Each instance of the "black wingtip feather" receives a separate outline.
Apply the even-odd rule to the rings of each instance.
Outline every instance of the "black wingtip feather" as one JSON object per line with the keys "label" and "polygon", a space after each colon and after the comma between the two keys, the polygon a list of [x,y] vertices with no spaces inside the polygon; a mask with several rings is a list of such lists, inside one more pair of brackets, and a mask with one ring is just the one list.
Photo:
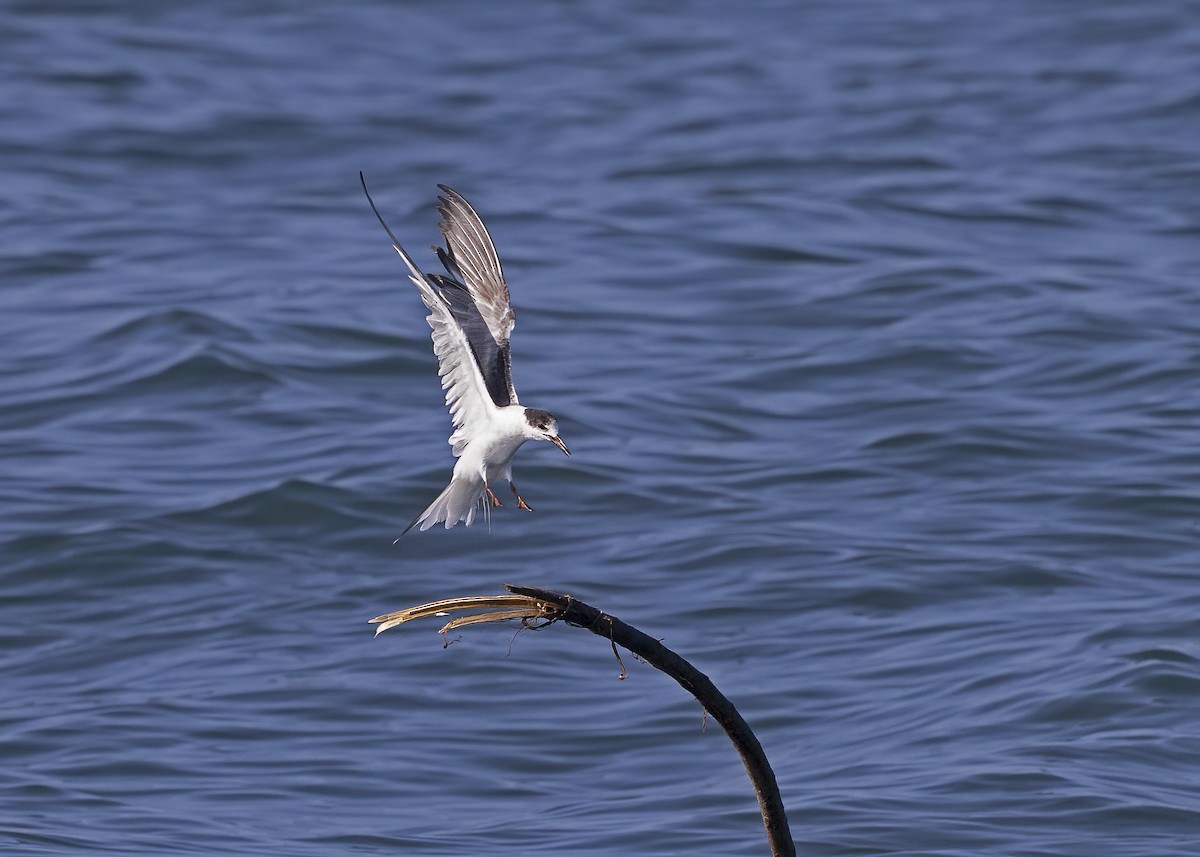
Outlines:
{"label": "black wingtip feather", "polygon": [[401,246],[398,240],[378,210],[367,188],[363,172],[360,169],[359,173],[361,186],[368,201],[375,215],[396,249],[401,251]]}

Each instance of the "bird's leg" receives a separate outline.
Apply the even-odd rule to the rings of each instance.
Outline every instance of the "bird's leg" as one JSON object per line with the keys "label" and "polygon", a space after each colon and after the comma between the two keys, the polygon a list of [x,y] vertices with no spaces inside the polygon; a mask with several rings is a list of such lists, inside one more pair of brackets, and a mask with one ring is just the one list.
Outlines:
{"label": "bird's leg", "polygon": [[489,485],[485,481],[485,490],[493,507],[500,507],[502,504],[493,492]]}
{"label": "bird's leg", "polygon": [[509,484],[511,489],[518,502],[518,508],[533,512],[532,507],[528,506],[520,496],[514,483],[510,479]]}

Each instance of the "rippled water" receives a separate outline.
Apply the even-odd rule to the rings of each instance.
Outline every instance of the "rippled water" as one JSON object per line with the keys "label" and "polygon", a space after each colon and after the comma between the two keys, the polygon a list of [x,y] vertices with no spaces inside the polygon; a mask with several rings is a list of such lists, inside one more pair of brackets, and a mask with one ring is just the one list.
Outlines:
{"label": "rippled water", "polygon": [[[235,4],[7,2],[0,28],[0,328],[5,358],[0,373],[0,852],[7,854],[762,854],[766,849],[749,785],[728,742],[676,685],[628,657],[626,682],[604,642],[559,626],[536,634],[484,627],[444,651],[431,624],[372,638],[368,617],[436,597],[498,591],[505,580],[567,590],[653,633],[708,672],[758,731],[778,775],[801,854],[1187,855],[1200,837],[1200,451],[1200,22],[1187,2],[860,4],[336,4],[314,10],[260,0]],[[463,190],[487,218],[505,261],[519,315],[513,357],[523,401],[555,411],[575,456],[530,444],[516,458],[516,478],[536,514],[502,508],[487,527],[393,537],[445,483],[452,460],[423,310],[356,185],[361,168],[399,235],[423,262],[436,235],[435,183]]]}

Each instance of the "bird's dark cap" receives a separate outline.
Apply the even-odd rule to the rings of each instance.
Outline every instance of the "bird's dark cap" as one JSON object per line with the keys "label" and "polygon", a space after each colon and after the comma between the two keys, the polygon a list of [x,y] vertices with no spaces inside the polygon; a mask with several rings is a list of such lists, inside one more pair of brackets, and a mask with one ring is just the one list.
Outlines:
{"label": "bird's dark cap", "polygon": [[548,412],[540,409],[526,408],[524,412],[525,417],[528,424],[541,430],[549,429],[551,423],[555,422],[555,418]]}

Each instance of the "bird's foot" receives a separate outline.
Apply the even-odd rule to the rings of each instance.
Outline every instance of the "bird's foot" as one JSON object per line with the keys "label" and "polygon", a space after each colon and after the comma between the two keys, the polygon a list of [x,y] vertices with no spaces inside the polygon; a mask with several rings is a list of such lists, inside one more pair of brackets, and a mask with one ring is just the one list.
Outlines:
{"label": "bird's foot", "polygon": [[532,512],[533,510],[521,497],[518,492],[514,483],[510,481],[509,485],[514,495],[517,499],[519,509],[521,509]]}
{"label": "bird's foot", "polygon": [[500,507],[503,505],[486,482],[485,485],[485,490],[492,506],[495,507]]}

